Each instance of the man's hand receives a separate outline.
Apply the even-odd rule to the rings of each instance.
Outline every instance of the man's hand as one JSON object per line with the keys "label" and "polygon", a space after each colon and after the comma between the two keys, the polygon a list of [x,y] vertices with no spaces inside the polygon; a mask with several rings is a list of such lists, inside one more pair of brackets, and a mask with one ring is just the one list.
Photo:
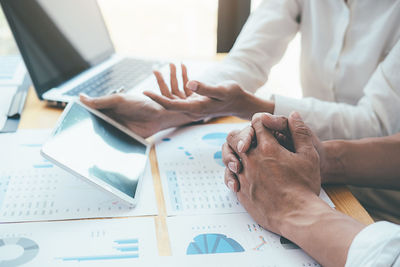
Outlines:
{"label": "man's hand", "polygon": [[117,121],[118,121],[137,134],[146,138],[163,129],[191,122],[189,118],[180,113],[166,111],[163,107],[147,98],[140,95],[131,96],[133,95],[116,94],[97,98],[93,98],[83,95],[80,96],[81,102],[94,109],[100,110]]}
{"label": "man's hand", "polygon": [[257,142],[256,146],[252,148],[246,153],[239,151],[240,146],[239,143],[240,138],[235,138],[243,133],[244,137],[249,130],[248,127],[240,133],[228,135],[227,145],[232,148],[242,164],[242,171],[236,175],[240,184],[240,189],[237,193],[238,199],[254,219],[262,226],[276,233],[281,234],[281,228],[282,222],[292,215],[292,212],[297,209],[308,200],[318,196],[321,182],[320,178],[319,161],[319,156],[313,144],[311,130],[306,126],[297,113],[293,113],[289,118],[288,123],[289,129],[292,137],[295,152],[290,151],[281,146],[270,130],[266,129],[263,123],[261,114],[256,114],[253,119],[252,124]]}
{"label": "man's hand", "polygon": [[[223,150],[224,162],[233,156],[242,163],[237,169],[239,173],[235,174],[226,168],[228,173],[240,182],[240,189],[237,193],[238,199],[255,221],[265,228],[283,236],[295,243],[324,266],[341,266],[345,264],[348,250],[354,238],[365,226],[348,216],[333,209],[317,196],[320,191],[320,178],[319,157],[313,141],[313,136],[311,131],[304,123],[297,113],[292,113],[288,119],[288,127],[293,143],[293,153],[280,145],[277,139],[265,125],[262,114],[256,114],[252,122],[253,132],[249,128],[230,134],[226,145],[234,152]],[[250,146],[246,144],[249,137],[255,136],[257,143],[251,142]]]}
{"label": "man's hand", "polygon": [[170,63],[170,78],[171,84],[169,89],[160,72],[156,71],[154,73],[160,88],[161,95],[155,93],[147,90],[143,93],[168,110],[173,111],[183,112],[193,120],[199,120],[211,117],[215,117],[232,115],[249,119],[256,111],[262,111],[273,112],[274,106],[272,102],[261,100],[250,93],[244,90],[235,82],[230,81],[214,86],[205,84],[198,81],[189,81],[185,65],[182,65],[182,78],[184,86],[183,90],[179,90],[176,74],[176,66]]}
{"label": "man's hand", "polygon": [[[290,151],[295,152],[292,138],[288,123],[288,119],[283,116],[277,116],[266,113],[258,115],[265,128],[270,130],[279,143],[281,145]],[[225,164],[229,169],[225,174],[225,181],[226,183],[232,191],[237,191],[239,187],[237,179],[234,179],[236,174],[238,174],[242,168],[240,161],[232,148],[226,143],[223,147],[223,160]],[[234,142],[238,144],[237,150],[245,154],[256,142],[254,130],[250,127],[245,130],[240,131],[234,131],[229,134],[231,139],[238,139]],[[329,168],[331,168],[332,160],[327,158],[325,146],[313,132],[311,132],[312,136],[312,142],[318,153],[320,158],[320,164],[321,176],[324,182],[324,175]]]}

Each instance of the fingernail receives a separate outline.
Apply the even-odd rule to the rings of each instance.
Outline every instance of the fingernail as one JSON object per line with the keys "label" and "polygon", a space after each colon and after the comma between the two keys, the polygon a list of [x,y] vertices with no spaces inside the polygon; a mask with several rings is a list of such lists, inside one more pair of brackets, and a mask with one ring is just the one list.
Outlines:
{"label": "fingernail", "polygon": [[242,152],[244,145],[243,141],[241,140],[240,140],[237,145],[237,148],[239,152]]}
{"label": "fingernail", "polygon": [[198,87],[198,83],[194,81],[189,81],[187,85],[188,88],[193,91],[197,91]]}
{"label": "fingernail", "polygon": [[296,111],[294,113],[293,111],[290,115],[291,117],[297,120],[302,120],[302,118],[300,114]]}
{"label": "fingernail", "polygon": [[228,165],[228,167],[232,172],[237,173],[237,168],[236,163],[232,162],[229,162]]}
{"label": "fingernail", "polygon": [[232,181],[228,181],[228,187],[233,193],[234,191],[234,182]]}

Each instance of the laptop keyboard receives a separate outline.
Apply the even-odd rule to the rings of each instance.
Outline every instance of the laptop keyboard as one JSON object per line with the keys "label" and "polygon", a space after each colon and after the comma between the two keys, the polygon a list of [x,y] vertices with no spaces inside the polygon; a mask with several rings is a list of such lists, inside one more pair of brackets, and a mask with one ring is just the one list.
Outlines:
{"label": "laptop keyboard", "polygon": [[74,88],[64,93],[64,95],[72,96],[76,96],[82,93],[84,93],[92,97],[102,96],[119,89],[124,88],[128,90],[132,88],[144,80],[151,74],[153,69],[161,68],[164,63],[157,61],[144,60],[127,58],[120,61],[97,75]]}

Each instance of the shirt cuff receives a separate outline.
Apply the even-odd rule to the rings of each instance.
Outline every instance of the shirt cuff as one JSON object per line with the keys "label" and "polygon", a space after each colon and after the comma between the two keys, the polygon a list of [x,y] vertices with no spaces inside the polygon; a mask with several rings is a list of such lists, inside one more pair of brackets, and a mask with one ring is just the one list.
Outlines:
{"label": "shirt cuff", "polygon": [[[392,266],[400,252],[400,228],[398,225],[391,223],[382,221],[369,225],[356,235],[349,249],[346,264],[347,267],[354,266]],[[394,245],[395,242],[398,245]]]}

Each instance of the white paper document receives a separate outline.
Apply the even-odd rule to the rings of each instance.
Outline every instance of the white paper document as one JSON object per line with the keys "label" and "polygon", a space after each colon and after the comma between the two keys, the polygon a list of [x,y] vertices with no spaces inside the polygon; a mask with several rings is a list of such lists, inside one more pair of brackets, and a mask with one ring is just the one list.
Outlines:
{"label": "white paper document", "polygon": [[158,213],[156,203],[152,176],[149,163],[145,173],[139,201],[136,207],[132,208],[119,201],[116,197],[72,175],[44,159],[40,154],[41,145],[49,136],[50,130],[23,130],[16,133],[0,135],[0,222],[10,222],[33,221],[87,218],[120,217],[143,215],[154,215]]}
{"label": "white paper document", "polygon": [[[235,195],[228,189],[224,183],[224,173],[225,167],[222,161],[222,155],[221,148],[226,139],[227,134],[232,130],[244,128],[247,124],[213,124],[180,128],[167,134],[157,136],[156,149],[158,163],[165,200],[168,215],[176,215],[236,213],[245,211],[238,201]],[[320,196],[333,207],[334,205],[326,194],[322,189]]]}
{"label": "white paper document", "polygon": [[[318,263],[301,250],[298,246],[292,243],[288,240],[264,229],[257,224],[247,213],[241,213],[239,214],[207,215],[208,216],[184,216],[168,217],[167,221],[173,256],[193,256],[221,254],[237,255],[241,254],[243,258],[247,258],[248,266],[319,266]],[[254,260],[253,255],[257,255],[259,260]],[[237,266],[233,260],[230,266]]]}
{"label": "white paper document", "polygon": [[68,265],[73,266],[83,266],[87,263],[101,264],[106,263],[110,266],[116,266],[120,263],[128,263],[135,265],[138,260],[150,259],[158,255],[158,251],[155,232],[154,218],[127,218],[122,219],[82,220],[76,221],[54,222],[0,224],[0,266],[18,266],[35,267]]}
{"label": "white paper document", "polygon": [[162,256],[142,259],[138,259],[134,261],[123,260],[119,260],[96,262],[82,262],[70,264],[64,262],[60,264],[56,267],[130,267],[136,266],[145,267],[156,267],[160,266],[165,267],[318,267],[320,265],[312,260],[304,261],[304,257],[303,253],[294,253],[283,251],[277,254],[273,251],[267,251],[262,253],[252,252],[242,253],[190,255],[178,256]]}

